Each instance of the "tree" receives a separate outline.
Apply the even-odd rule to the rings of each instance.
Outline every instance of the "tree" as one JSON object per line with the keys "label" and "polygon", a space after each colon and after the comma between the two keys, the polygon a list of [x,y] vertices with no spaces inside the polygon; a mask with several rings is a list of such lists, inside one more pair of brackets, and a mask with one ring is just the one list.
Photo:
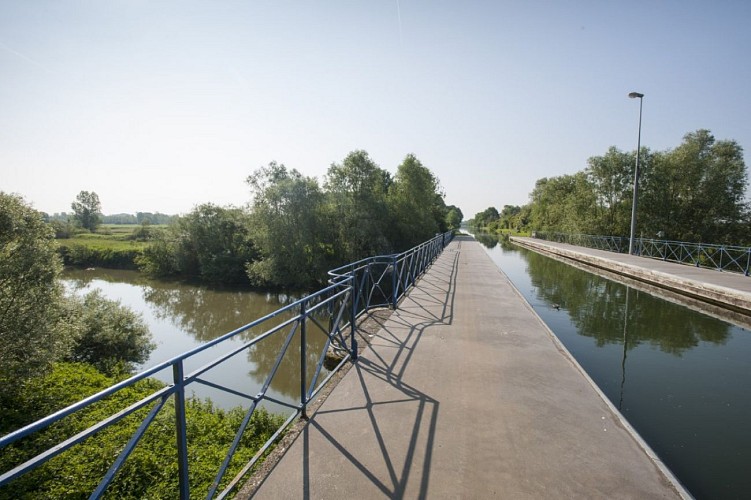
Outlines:
{"label": "tree", "polygon": [[453,205],[447,207],[446,218],[446,224],[449,230],[455,230],[459,228],[463,219],[463,215],[462,211],[457,207]]}
{"label": "tree", "polygon": [[123,371],[131,371],[135,364],[141,364],[148,360],[150,354],[154,347],[149,329],[139,315],[115,301],[105,299],[98,290],[89,293],[81,299],[73,298],[75,323],[75,343],[70,354],[66,355],[66,360],[74,362],[82,362],[92,365],[105,374],[113,375]]}
{"label": "tree", "polygon": [[652,169],[645,171],[643,197],[639,207],[640,227],[645,234],[652,236],[660,232],[667,238],[698,242],[719,243],[741,242],[744,238],[748,209],[744,199],[747,177],[742,148],[734,141],[717,141],[708,130],[698,130],[684,136],[682,144],[676,148],[658,155]]}
{"label": "tree", "polygon": [[[640,151],[641,171],[636,235],[686,241],[725,244],[744,244],[748,242],[750,214],[748,205],[744,199],[748,179],[742,148],[734,141],[717,141],[707,129],[685,134],[682,144],[675,149],[654,153],[645,148]],[[624,153],[611,146],[605,155],[589,158],[587,170],[575,174],[538,180],[531,195],[529,219],[535,229],[541,230],[626,236],[630,228],[633,186],[633,172],[636,152]]]}
{"label": "tree", "polygon": [[0,337],[2,344],[0,351],[0,398],[5,390],[12,390],[20,382],[47,370],[53,361],[69,352],[73,339],[69,321],[69,312],[65,304],[62,285],[58,278],[62,268],[51,226],[44,223],[40,213],[30,207],[20,197],[0,192]]}
{"label": "tree", "polygon": [[252,237],[259,251],[259,259],[248,264],[247,271],[252,284],[259,286],[279,286],[289,288],[304,288],[325,282],[326,272],[332,266],[333,246],[326,232],[331,226],[324,216],[324,195],[315,179],[304,176],[294,169],[288,170],[284,165],[274,162],[254,172],[247,180],[253,196],[251,217]]}
{"label": "tree", "polygon": [[545,231],[556,231],[572,233],[585,233],[590,231],[595,217],[596,202],[593,187],[583,172],[579,172],[573,175],[566,175],[538,180],[531,195],[532,201],[532,208],[530,216],[533,229]]}
{"label": "tree", "polygon": [[82,191],[76,196],[76,201],[70,205],[74,212],[74,217],[80,226],[92,232],[94,232],[101,222],[102,217],[101,208],[101,204],[98,195],[94,192]]}
{"label": "tree", "polygon": [[510,230],[516,226],[515,220],[521,211],[521,208],[518,206],[508,205],[504,205],[499,216],[499,221],[502,229]]}
{"label": "tree", "polygon": [[356,261],[369,256],[392,252],[391,245],[387,237],[389,222],[387,195],[389,188],[393,182],[389,173],[381,168],[369,157],[367,152],[359,150],[348,154],[341,164],[332,164],[327,173],[324,185],[328,201],[328,205],[336,233],[337,255],[344,261]]}
{"label": "tree", "polygon": [[250,219],[245,210],[232,207],[221,207],[211,204],[203,204],[195,208],[187,215],[175,218],[167,230],[155,231],[148,230],[152,243],[144,251],[138,262],[139,268],[148,274],[159,276],[180,275],[199,279],[209,283],[248,284],[245,266],[257,257],[257,252],[250,235]]}
{"label": "tree", "polygon": [[0,407],[4,407],[16,391],[27,381],[45,374],[55,362],[64,359],[75,359],[95,364],[101,367],[113,367],[120,362],[125,369],[131,364],[145,361],[152,347],[147,329],[134,313],[96,294],[89,295],[83,300],[66,298],[60,277],[62,266],[50,225],[44,223],[40,213],[28,206],[20,197],[0,192],[0,342]]}
{"label": "tree", "polygon": [[[622,152],[614,147],[610,147],[605,155],[588,158],[588,166],[585,173],[593,189],[596,202],[596,227],[592,228],[590,232],[607,235],[629,235],[633,188],[633,173],[635,166],[635,154]],[[641,172],[649,171],[651,162],[648,150],[644,149],[641,155]]]}
{"label": "tree", "polygon": [[391,240],[395,246],[396,250],[403,251],[431,238],[440,230],[445,221],[446,213],[440,205],[443,201],[438,181],[429,169],[424,166],[414,155],[409,154],[398,168],[394,181],[389,191],[389,205],[393,220],[391,231]]}
{"label": "tree", "polygon": [[489,207],[483,211],[476,214],[473,219],[473,225],[479,228],[487,227],[491,223],[499,219],[500,215],[495,207]]}

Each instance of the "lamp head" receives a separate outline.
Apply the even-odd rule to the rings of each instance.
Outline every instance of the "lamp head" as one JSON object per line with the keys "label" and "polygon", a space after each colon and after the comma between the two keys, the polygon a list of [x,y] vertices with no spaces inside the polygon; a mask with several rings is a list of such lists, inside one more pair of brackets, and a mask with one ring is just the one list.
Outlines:
{"label": "lamp head", "polygon": [[629,99],[630,98],[643,98],[644,96],[644,94],[636,92],[632,92],[628,94]]}

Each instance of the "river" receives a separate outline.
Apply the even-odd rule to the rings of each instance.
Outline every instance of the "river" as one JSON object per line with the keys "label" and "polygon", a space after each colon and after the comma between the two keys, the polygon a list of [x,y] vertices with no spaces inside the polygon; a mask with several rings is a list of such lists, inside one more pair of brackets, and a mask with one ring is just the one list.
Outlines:
{"label": "river", "polygon": [[[79,295],[98,288],[106,298],[116,300],[140,314],[151,331],[156,346],[147,362],[137,367],[138,371],[149,368],[251,322],[299,298],[285,294],[261,293],[235,289],[220,289],[169,281],[151,280],[135,271],[101,269],[87,270],[69,270],[63,274],[66,288]],[[256,395],[275,361],[283,340],[283,335],[276,335],[255,346],[245,354],[238,355],[212,369],[205,378],[244,393]],[[288,403],[298,403],[300,398],[299,343],[297,335],[272,382],[268,394],[272,397]],[[185,370],[187,374],[220,355],[229,352],[263,331],[251,331],[209,350],[186,363]],[[246,399],[200,384],[192,384],[195,396],[211,399],[218,407],[248,406]],[[308,378],[312,379],[314,368],[326,337],[314,331],[308,334]],[[277,413],[289,413],[290,409],[265,401],[264,406]],[[168,383],[172,383],[172,370],[163,370],[154,377]],[[289,317],[281,316],[265,325],[265,330]]]}

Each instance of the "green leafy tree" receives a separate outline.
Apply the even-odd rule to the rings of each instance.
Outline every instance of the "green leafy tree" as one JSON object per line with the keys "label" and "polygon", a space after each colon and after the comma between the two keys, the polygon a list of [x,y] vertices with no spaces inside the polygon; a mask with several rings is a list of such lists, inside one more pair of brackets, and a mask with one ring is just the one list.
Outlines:
{"label": "green leafy tree", "polygon": [[140,269],[150,275],[161,276],[180,275],[199,279],[208,283],[247,284],[248,280],[245,271],[245,266],[256,258],[257,252],[250,235],[250,218],[244,210],[232,207],[221,207],[211,204],[204,204],[197,207],[187,215],[175,218],[167,231],[148,231],[152,244],[147,247],[137,261]]}
{"label": "green leafy tree", "polygon": [[516,219],[521,211],[521,207],[517,206],[509,205],[504,205],[499,215],[499,222],[502,229],[509,230],[516,227]]}
{"label": "green leafy tree", "polygon": [[595,214],[596,203],[594,190],[583,171],[575,174],[543,179],[538,180],[531,195],[532,201],[532,209],[530,215],[533,227],[538,230],[574,233],[585,233],[590,231]]}
{"label": "green leafy tree", "polygon": [[423,165],[414,155],[409,154],[399,166],[394,181],[389,191],[389,206],[393,219],[391,240],[397,250],[405,250],[431,238],[440,231],[442,226],[445,222],[445,212],[439,209],[438,197],[442,197],[438,181],[429,169]]}
{"label": "green leafy tree", "polygon": [[104,373],[113,374],[132,370],[135,364],[145,363],[155,346],[151,340],[151,334],[147,326],[139,315],[117,302],[104,298],[99,291],[94,291],[81,298],[69,299],[74,302],[73,312],[75,319],[75,343],[71,351],[65,358],[70,361],[88,363]]}
{"label": "green leafy tree", "polygon": [[327,173],[324,185],[332,222],[335,226],[337,251],[337,256],[344,261],[355,261],[369,256],[392,252],[391,245],[387,237],[389,225],[387,194],[392,182],[390,174],[381,168],[369,157],[367,152],[360,150],[351,152],[340,164],[332,164]]}
{"label": "green leafy tree", "polygon": [[76,196],[76,201],[71,204],[74,214],[74,218],[80,226],[92,232],[94,232],[101,222],[102,218],[101,205],[98,195],[94,192],[82,191]]}
{"label": "green leafy tree", "polygon": [[483,211],[476,214],[473,219],[473,226],[480,228],[484,228],[500,218],[500,214],[495,207],[489,207]]}
{"label": "green leafy tree", "polygon": [[700,242],[719,243],[736,243],[744,240],[748,210],[744,197],[748,180],[742,149],[735,141],[717,141],[707,129],[685,134],[682,144],[672,150],[659,154],[655,160],[653,168],[645,171],[639,214],[639,225],[642,232],[650,236],[660,233],[671,239]]}
{"label": "green leafy tree", "polygon": [[[627,235],[630,230],[630,224],[633,188],[633,176],[635,165],[635,153],[623,153],[614,147],[610,147],[605,155],[589,158],[587,168],[585,172],[594,192],[596,202],[595,225],[590,231],[597,234],[614,235]],[[640,170],[644,172],[650,169],[651,161],[651,153],[644,147],[640,157]]]}
{"label": "green leafy tree", "polygon": [[30,207],[20,197],[0,192],[0,337],[2,344],[0,351],[0,398],[4,392],[13,390],[20,382],[45,371],[52,362],[69,352],[73,339],[69,321],[69,312],[64,301],[63,288],[59,278],[62,267],[51,227],[43,221],[40,213]]}
{"label": "green leafy tree", "polygon": [[463,219],[463,215],[462,211],[457,206],[452,205],[447,207],[446,218],[446,224],[449,230],[455,230],[459,228]]}
{"label": "green leafy tree", "polygon": [[254,172],[247,180],[253,196],[251,218],[253,231],[252,236],[260,254],[260,258],[248,264],[247,271],[252,284],[259,286],[279,286],[287,288],[305,288],[325,281],[326,270],[332,267],[333,247],[326,235],[327,221],[324,215],[324,195],[315,179],[304,176],[294,169],[288,170],[284,165],[274,162]]}

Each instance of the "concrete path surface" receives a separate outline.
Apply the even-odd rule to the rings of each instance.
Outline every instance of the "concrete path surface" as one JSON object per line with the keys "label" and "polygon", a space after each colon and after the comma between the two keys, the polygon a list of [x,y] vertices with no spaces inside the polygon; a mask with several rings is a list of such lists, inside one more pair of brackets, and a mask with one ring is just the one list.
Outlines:
{"label": "concrete path surface", "polygon": [[354,366],[342,379],[255,494],[257,498],[338,498],[359,499],[382,498],[609,498],[679,498],[686,494],[593,384],[473,238],[457,236],[395,311]]}

